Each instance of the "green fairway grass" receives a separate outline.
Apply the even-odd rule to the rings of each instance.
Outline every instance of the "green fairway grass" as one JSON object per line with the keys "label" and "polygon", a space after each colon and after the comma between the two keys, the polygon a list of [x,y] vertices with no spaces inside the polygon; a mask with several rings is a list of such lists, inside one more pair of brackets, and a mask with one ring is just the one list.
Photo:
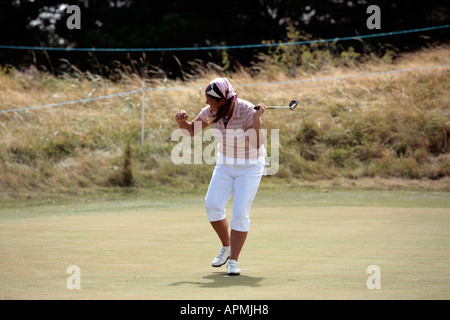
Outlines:
{"label": "green fairway grass", "polygon": [[[279,188],[262,188],[258,194],[251,212],[251,223],[249,235],[239,260],[242,272],[240,277],[227,277],[225,267],[212,268],[210,264],[221,246],[208,222],[203,208],[204,190],[185,192],[154,192],[126,193],[97,197],[5,202],[0,210],[0,299],[293,299],[450,299],[450,197],[448,192],[435,192],[355,190],[322,190],[291,187],[283,191]],[[67,268],[73,265],[79,266],[81,275],[81,289],[67,289],[66,282],[71,274],[66,273]],[[370,275],[366,269],[373,264],[380,268],[380,289],[368,289],[366,282]],[[231,201],[227,207],[228,217],[231,213]]]}

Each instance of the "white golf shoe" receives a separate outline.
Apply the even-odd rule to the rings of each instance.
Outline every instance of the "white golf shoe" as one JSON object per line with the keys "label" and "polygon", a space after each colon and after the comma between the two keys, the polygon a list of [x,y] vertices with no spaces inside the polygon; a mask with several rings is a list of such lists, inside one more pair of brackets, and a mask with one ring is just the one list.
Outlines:
{"label": "white golf shoe", "polygon": [[239,269],[238,262],[235,260],[231,259],[228,261],[227,268],[227,274],[230,276],[236,276],[240,275],[241,270]]}
{"label": "white golf shoe", "polygon": [[212,266],[215,267],[219,267],[225,264],[229,258],[230,257],[231,247],[229,246],[227,247],[223,246],[216,257],[212,262]]}

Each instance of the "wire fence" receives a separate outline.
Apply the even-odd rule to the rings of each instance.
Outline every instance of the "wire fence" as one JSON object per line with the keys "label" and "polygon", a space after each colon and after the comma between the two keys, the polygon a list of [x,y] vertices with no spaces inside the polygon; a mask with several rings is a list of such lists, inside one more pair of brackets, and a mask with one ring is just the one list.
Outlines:
{"label": "wire fence", "polygon": [[287,42],[267,43],[240,45],[216,46],[205,46],[183,47],[150,48],[97,48],[93,47],[89,48],[63,47],[24,46],[0,45],[0,49],[19,50],[53,51],[80,52],[163,52],[186,51],[205,51],[238,49],[261,48],[265,48],[281,46],[287,46],[307,44],[323,43],[354,40],[359,40],[371,38],[392,36],[401,35],[412,33],[431,31],[450,28],[450,24],[445,25],[404,30],[388,32],[363,35],[359,35],[324,39],[297,41]]}

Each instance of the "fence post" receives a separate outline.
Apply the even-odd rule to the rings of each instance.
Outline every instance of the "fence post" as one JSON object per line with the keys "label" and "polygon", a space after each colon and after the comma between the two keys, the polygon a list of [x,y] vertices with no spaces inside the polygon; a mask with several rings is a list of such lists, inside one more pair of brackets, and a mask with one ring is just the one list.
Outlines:
{"label": "fence post", "polygon": [[142,91],[142,103],[141,120],[141,141],[142,147],[144,144],[144,124],[145,106],[145,81],[142,81],[141,85]]}

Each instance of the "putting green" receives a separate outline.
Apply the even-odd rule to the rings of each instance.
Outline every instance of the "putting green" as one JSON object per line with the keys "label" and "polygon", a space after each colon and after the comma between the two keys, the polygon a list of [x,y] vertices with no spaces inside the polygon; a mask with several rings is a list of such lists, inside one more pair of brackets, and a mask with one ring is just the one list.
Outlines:
{"label": "putting green", "polygon": [[[313,191],[293,193],[285,199],[278,193],[259,193],[251,213],[252,221],[248,238],[240,257],[241,277],[227,277],[225,267],[213,268],[209,265],[220,247],[218,240],[207,220],[202,206],[204,194],[185,194],[170,202],[170,196],[147,200],[145,196],[132,199],[70,201],[66,203],[14,204],[0,208],[0,299],[313,299],[450,299],[450,210],[448,193],[424,193],[360,191],[323,193]],[[65,271],[74,264],[79,267],[81,289],[68,290],[67,281],[71,275]],[[380,289],[368,289],[367,280],[371,276],[366,269],[372,265],[378,265]],[[231,205],[227,212],[231,216]]]}

